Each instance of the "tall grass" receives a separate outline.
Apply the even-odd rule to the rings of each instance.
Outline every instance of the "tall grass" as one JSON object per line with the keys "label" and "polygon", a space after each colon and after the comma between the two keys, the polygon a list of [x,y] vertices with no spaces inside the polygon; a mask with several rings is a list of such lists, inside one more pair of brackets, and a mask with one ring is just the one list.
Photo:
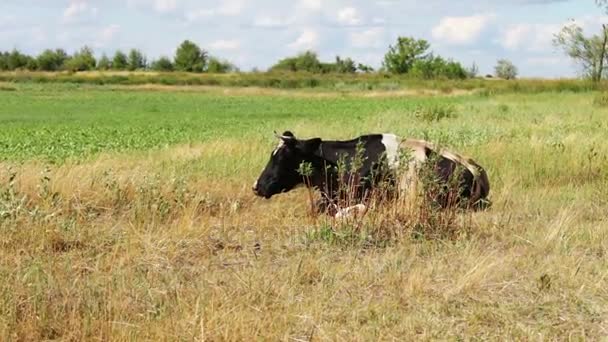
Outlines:
{"label": "tall grass", "polygon": [[314,88],[344,91],[392,90],[403,89],[427,89],[438,90],[443,93],[449,93],[455,90],[477,90],[483,95],[511,92],[518,93],[535,93],[551,91],[560,92],[583,92],[606,89],[606,83],[597,84],[587,81],[572,79],[552,80],[532,79],[512,80],[508,81],[500,80],[471,79],[467,80],[448,80],[444,79],[428,80],[380,73],[366,74],[326,74],[322,75],[300,72],[235,73],[227,74],[206,74],[143,72],[82,72],[78,73],[64,72],[54,73],[21,71],[23,72],[0,72],[0,82],[25,83],[63,83],[105,85],[131,85],[152,84],[176,86],[209,86],[274,88],[283,89],[299,89]]}
{"label": "tall grass", "polygon": [[[0,163],[0,340],[428,340],[473,339],[502,340],[559,339],[602,340],[608,328],[607,258],[608,146],[605,141],[605,108],[592,104],[596,94],[509,94],[481,97],[336,100],[332,97],[306,97],[200,96],[200,103],[180,93],[154,93],[175,107],[171,119],[177,121],[205,104],[231,123],[243,122],[232,131],[219,126],[206,140],[138,151],[119,152],[108,147],[97,154],[51,163],[41,158],[10,156]],[[309,216],[309,194],[302,189],[267,200],[255,198],[249,189],[276,142],[269,129],[291,128],[300,137],[348,138],[363,132],[389,132],[446,143],[473,157],[490,172],[492,208],[484,212],[432,211],[430,206],[372,205],[365,215],[341,221]],[[0,110],[0,119],[8,126],[17,101],[27,113],[23,134],[66,128],[56,113],[70,113],[80,127],[112,125],[125,106],[132,115],[142,114],[128,103],[151,103],[148,93],[127,92],[110,97],[105,91],[59,88],[23,90],[19,84]],[[437,121],[418,120],[413,112],[417,105],[426,106],[454,104],[458,116]],[[127,121],[132,128],[146,121]],[[270,125],[257,120],[273,118]],[[111,141],[122,136],[103,136]]]}

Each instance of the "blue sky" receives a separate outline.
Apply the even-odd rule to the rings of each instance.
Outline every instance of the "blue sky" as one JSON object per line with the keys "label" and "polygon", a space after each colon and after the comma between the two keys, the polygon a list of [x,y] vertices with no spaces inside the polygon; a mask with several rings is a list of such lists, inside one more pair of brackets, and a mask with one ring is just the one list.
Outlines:
{"label": "blue sky", "polygon": [[498,58],[508,58],[518,66],[522,77],[571,77],[577,74],[576,66],[551,45],[552,36],[569,19],[575,19],[590,33],[596,33],[606,17],[594,4],[593,0],[386,0],[222,0],[0,0],[0,50],[18,49],[35,55],[47,47],[61,47],[71,52],[85,44],[91,45],[99,56],[103,52],[111,55],[117,49],[139,48],[152,58],[162,55],[172,56],[177,45],[185,39],[193,40],[214,55],[231,60],[245,71],[255,67],[264,69],[280,58],[308,49],[316,50],[322,59],[331,60],[335,55],[348,56],[378,68],[387,49],[400,35],[428,39],[435,53],[458,60],[467,66],[476,61],[482,73],[489,73]]}

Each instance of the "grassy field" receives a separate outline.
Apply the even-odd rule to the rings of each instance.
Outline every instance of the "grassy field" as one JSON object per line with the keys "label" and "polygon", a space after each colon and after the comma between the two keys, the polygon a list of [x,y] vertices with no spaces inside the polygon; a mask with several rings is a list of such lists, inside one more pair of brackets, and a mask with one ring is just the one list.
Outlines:
{"label": "grassy field", "polygon": [[[600,340],[608,335],[608,109],[598,92],[487,93],[483,92],[440,93],[379,91],[284,91],[253,88],[126,86],[67,84],[0,83],[0,340],[368,340],[457,339],[526,340]],[[360,229],[307,215],[307,191],[300,190],[268,200],[255,198],[250,189],[276,143],[272,132],[290,129],[300,137],[350,138],[362,133],[387,132],[441,142],[475,158],[490,173],[492,207],[486,212],[458,215],[456,236],[434,238],[412,234],[413,227],[395,224]]]}

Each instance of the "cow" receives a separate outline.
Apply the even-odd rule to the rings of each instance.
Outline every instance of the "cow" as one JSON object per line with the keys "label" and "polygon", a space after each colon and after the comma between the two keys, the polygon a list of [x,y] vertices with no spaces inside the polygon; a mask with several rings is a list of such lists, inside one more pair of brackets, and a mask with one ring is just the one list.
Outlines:
{"label": "cow", "polygon": [[[297,139],[292,132],[286,131],[280,135],[275,134],[279,141],[277,147],[272,151],[269,161],[252,188],[255,195],[269,199],[273,196],[303,186],[316,189],[321,192],[321,198],[316,205],[316,210],[337,217],[347,216],[368,209],[365,204],[379,188],[390,190],[381,192],[389,196],[407,196],[416,190],[420,183],[422,170],[430,170],[430,176],[439,191],[427,195],[431,197],[433,203],[443,208],[458,206],[462,208],[478,210],[487,207],[490,185],[486,171],[474,161],[449,150],[442,149],[427,141],[412,139],[401,139],[393,134],[367,134],[350,140],[338,141],[327,141],[320,138]],[[358,204],[340,210],[339,205],[345,196]],[[425,169],[425,165],[432,166]]]}

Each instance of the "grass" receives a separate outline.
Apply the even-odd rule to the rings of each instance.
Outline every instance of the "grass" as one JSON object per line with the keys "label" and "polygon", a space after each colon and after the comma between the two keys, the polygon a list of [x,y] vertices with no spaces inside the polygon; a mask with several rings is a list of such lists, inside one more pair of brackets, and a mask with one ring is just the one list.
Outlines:
{"label": "grass", "polygon": [[458,90],[475,90],[485,94],[492,94],[509,92],[524,93],[532,93],[552,91],[561,91],[584,92],[592,90],[606,90],[606,83],[599,84],[573,79],[548,80],[540,79],[505,80],[480,78],[465,80],[456,80],[438,79],[428,80],[382,73],[358,74],[315,74],[304,72],[261,72],[218,74],[199,74],[176,72],[161,73],[155,72],[96,71],[75,73],[71,72],[43,72],[15,71],[13,72],[0,72],[0,82],[31,83],[54,83],[112,85],[145,85],[152,84],[168,86],[214,86],[237,87],[255,87],[281,89],[328,89],[343,92],[378,90],[382,91],[403,89],[410,90],[431,90],[441,93],[448,94]]}
{"label": "grass", "polygon": [[[253,338],[269,340],[555,339],[600,340],[608,333],[608,199],[608,153],[606,117],[608,109],[596,104],[597,92],[559,92],[417,96],[366,96],[329,92],[237,91],[225,93],[225,89],[130,89],[107,86],[16,83],[11,91],[0,91],[0,327],[0,340],[249,340]],[[271,131],[289,129],[303,137],[346,138],[368,132],[388,132],[445,143],[474,158],[489,171],[493,206],[489,211],[456,217],[461,234],[448,238],[423,238],[412,227],[379,221],[387,226],[342,224],[309,216],[307,193],[302,189],[267,201],[253,197],[250,188],[276,143]],[[450,114],[428,120],[415,116],[422,110],[436,114],[449,107]],[[396,228],[401,233],[387,237],[382,233]]]}

